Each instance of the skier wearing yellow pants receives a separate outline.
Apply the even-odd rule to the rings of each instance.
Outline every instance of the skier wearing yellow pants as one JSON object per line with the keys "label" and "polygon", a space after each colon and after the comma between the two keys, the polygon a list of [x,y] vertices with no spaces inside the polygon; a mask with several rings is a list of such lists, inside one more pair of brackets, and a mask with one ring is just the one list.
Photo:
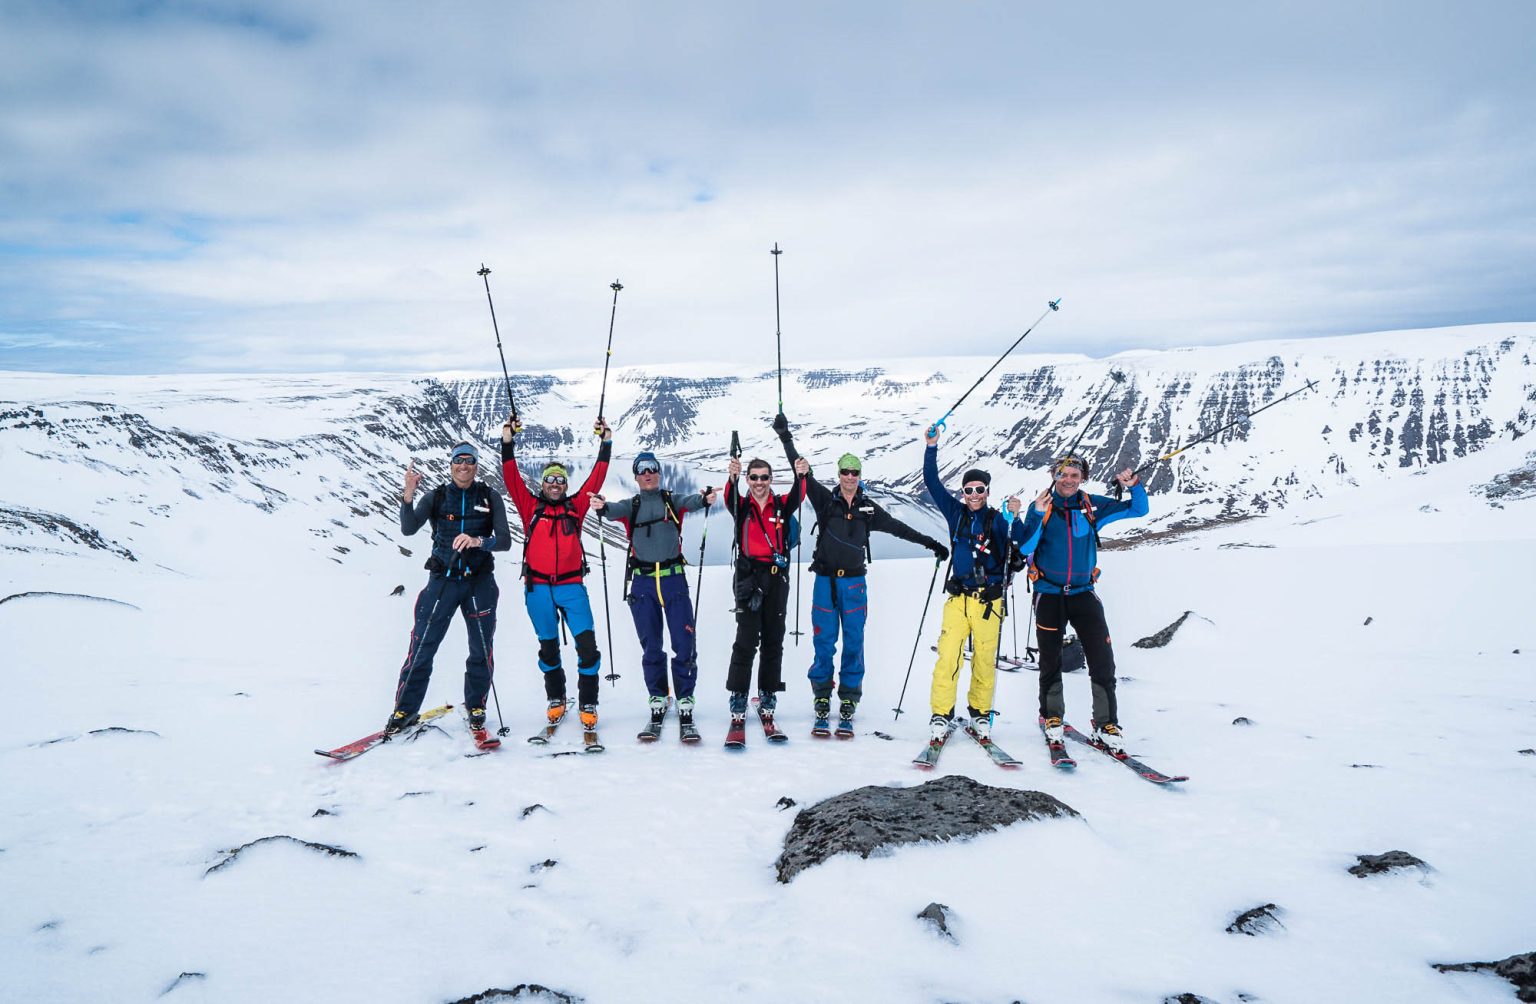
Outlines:
{"label": "skier wearing yellow pants", "polygon": [[[996,678],[996,656],[1006,609],[1004,597],[1012,553],[1028,554],[1037,542],[1024,535],[1023,520],[1013,519],[988,505],[991,476],[975,467],[963,473],[960,499],[946,491],[938,472],[937,430],[930,429],[925,439],[924,480],[930,495],[945,517],[951,533],[951,566],[944,586],[949,596],[943,607],[942,626],[931,690],[931,730],[933,739],[943,738],[952,727],[965,641],[972,640],[971,676],[967,697],[968,727],[981,738],[989,738]],[[1016,517],[1021,506],[1017,497],[1006,501],[1009,514]]]}

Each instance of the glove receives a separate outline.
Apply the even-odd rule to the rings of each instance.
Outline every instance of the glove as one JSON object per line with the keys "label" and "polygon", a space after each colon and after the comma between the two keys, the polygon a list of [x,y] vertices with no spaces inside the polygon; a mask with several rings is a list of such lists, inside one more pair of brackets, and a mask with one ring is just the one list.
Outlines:
{"label": "glove", "polygon": [[930,540],[928,546],[935,555],[938,560],[942,562],[949,558],[949,552],[948,548],[939,542]]}
{"label": "glove", "polygon": [[774,417],[772,428],[781,435],[786,434],[789,430],[789,422],[786,416],[781,412]]}

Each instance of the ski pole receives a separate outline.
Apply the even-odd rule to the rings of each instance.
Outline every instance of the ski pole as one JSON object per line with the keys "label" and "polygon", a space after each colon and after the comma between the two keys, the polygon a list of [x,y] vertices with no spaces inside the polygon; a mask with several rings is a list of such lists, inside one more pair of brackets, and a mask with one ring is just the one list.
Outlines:
{"label": "ski pole", "polygon": [[960,405],[1032,331],[1049,313],[1058,311],[1061,298],[1048,302],[1048,308],[982,375],[955,403],[941,418],[929,427],[928,434],[932,436],[943,430],[948,419]]}
{"label": "ski pole", "polygon": [[770,253],[774,256],[775,294],[777,379],[778,405],[779,414],[783,412],[782,365],[782,338],[780,314],[779,257],[782,252],[776,242]]}
{"label": "ski pole", "polygon": [[515,401],[513,395],[501,340],[494,310],[494,305],[489,287],[488,278],[492,271],[482,263],[482,267],[477,273],[483,280],[486,292],[495,334],[497,347],[504,374],[505,385],[509,400],[514,434],[520,429]]}
{"label": "ski pole", "polygon": [[[611,620],[611,612],[606,557],[606,535],[603,530],[602,523],[605,516],[599,516],[597,529],[600,543],[600,561],[603,589],[606,634],[610,667],[604,678],[616,687],[616,680],[620,677],[615,668],[615,652],[612,639]],[[606,513],[606,505],[602,512]]]}
{"label": "ski pole", "polygon": [[902,707],[912,668],[914,663],[924,624],[931,600],[941,562],[936,557],[930,584],[925,599],[925,604],[921,615],[916,638],[897,706],[894,710],[895,714],[893,721],[899,720],[899,715],[903,712]]}
{"label": "ski pole", "polygon": [[[1315,383],[1309,380],[1301,387],[1259,408],[1249,412],[1177,449],[1173,450],[1150,461],[1133,471],[1133,475],[1138,477],[1159,463],[1169,460],[1197,445],[1207,442],[1231,428],[1246,423],[1258,414],[1308,390],[1315,389]],[[1117,482],[1115,487],[1117,499],[1123,494],[1123,489]]]}
{"label": "ski pole", "polygon": [[494,681],[494,661],[492,649],[485,639],[483,627],[477,599],[471,595],[472,606],[475,612],[475,620],[477,632],[486,655],[490,691],[497,711],[499,727],[497,732],[498,736],[507,736],[510,732],[510,728],[505,725]]}
{"label": "ski pole", "polygon": [[[1110,392],[1107,390],[1100,398],[1099,404],[1091,414],[1078,434],[1066,451],[1066,456],[1075,456],[1079,444],[1110,397]],[[1125,379],[1124,373],[1118,370],[1110,371],[1110,376],[1116,385],[1123,383]]]}
{"label": "ski pole", "polygon": [[[695,651],[697,651],[697,631],[699,603],[702,597],[702,576],[708,527],[708,520],[711,506],[707,501],[703,511],[704,521],[699,550],[699,565],[694,593],[694,636]],[[711,487],[706,485],[701,495],[706,496],[712,491]]]}
{"label": "ski pole", "polygon": [[605,416],[606,385],[612,352],[612,346],[618,294],[623,287],[617,279],[608,287],[613,290],[613,299],[610,318],[610,325],[605,356],[598,417],[594,429],[594,434],[600,435]]}

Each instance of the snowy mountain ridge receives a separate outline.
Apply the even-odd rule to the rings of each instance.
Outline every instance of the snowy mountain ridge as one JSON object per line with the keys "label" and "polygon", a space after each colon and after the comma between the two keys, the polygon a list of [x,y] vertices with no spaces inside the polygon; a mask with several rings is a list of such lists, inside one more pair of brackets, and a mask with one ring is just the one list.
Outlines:
{"label": "snowy mountain ridge", "polygon": [[[1020,354],[1007,359],[954,414],[941,441],[940,468],[948,482],[973,464],[993,470],[995,492],[1036,492],[1046,484],[1045,466],[1077,438],[1100,486],[1107,471],[1135,467],[1314,380],[1316,388],[1150,471],[1153,514],[1117,528],[1117,536],[1134,542],[1241,520],[1469,457],[1493,444],[1517,441],[1536,425],[1536,324],[1510,324],[1120,354],[1106,359]],[[491,458],[506,410],[506,387],[499,377],[305,376],[87,377],[0,373],[0,458],[8,475],[0,496],[0,548],[55,551],[103,548],[127,558],[155,548],[156,525],[177,525],[185,508],[214,498],[258,514],[293,508],[320,551],[341,562],[356,548],[397,545],[393,526],[402,469],[412,458],[434,478],[444,477],[443,452],[465,435],[486,445]],[[858,366],[811,366],[784,370],[785,405],[800,447],[824,473],[845,449],[861,455],[870,491],[909,521],[938,526],[921,480],[922,434],[990,364],[990,359],[934,358]],[[685,366],[615,366],[606,389],[617,448],[607,494],[631,491],[627,459],[643,448],[662,454],[669,484],[683,489],[721,481],[731,430],[739,430],[746,451],[787,467],[769,427],[777,396],[773,369],[737,375],[699,362]],[[562,460],[581,478],[596,452],[591,430],[601,383],[601,369],[515,374],[511,383],[524,424],[518,452],[533,463]],[[66,503],[33,491],[39,480],[64,482]],[[481,474],[500,489],[499,464],[488,463]],[[170,498],[154,486],[180,485]],[[1520,464],[1506,476],[1522,482]]]}

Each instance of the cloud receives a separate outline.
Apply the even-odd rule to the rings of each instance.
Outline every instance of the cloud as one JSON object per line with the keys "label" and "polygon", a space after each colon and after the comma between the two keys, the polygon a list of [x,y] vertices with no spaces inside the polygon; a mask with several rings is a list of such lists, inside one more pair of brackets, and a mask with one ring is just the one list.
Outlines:
{"label": "cloud", "polygon": [[1437,4],[1292,5],[1264,12],[1216,4],[1058,9],[1016,4],[615,4],[319,5],[261,4],[7,5],[0,22],[0,327],[67,340],[111,323],[132,334],[86,362],[45,342],[7,345],[1,365],[19,368],[324,369],[496,368],[478,265],[488,262],[509,356],[528,368],[600,363],[612,279],[623,279],[615,355],[629,363],[705,358],[759,366],[773,322],[771,243],[782,243],[785,352],[827,358],[996,352],[1058,295],[1065,311],[1040,349],[1088,352],[1534,316],[1536,77],[1525,52],[1536,8],[1510,1],[1452,12]]}

